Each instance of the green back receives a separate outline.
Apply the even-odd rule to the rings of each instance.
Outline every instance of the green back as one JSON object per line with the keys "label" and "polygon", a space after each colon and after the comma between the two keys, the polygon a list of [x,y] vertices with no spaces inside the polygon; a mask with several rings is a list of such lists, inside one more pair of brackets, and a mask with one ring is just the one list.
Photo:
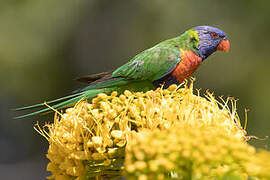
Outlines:
{"label": "green back", "polygon": [[199,42],[198,38],[198,34],[193,30],[189,30],[180,36],[175,38],[164,41],[151,48],[144,51],[137,55],[128,62],[114,71],[111,77],[121,77],[130,79],[141,80],[148,80],[153,81],[159,79],[172,72],[181,60],[181,55],[180,48],[184,50],[192,50],[196,54],[198,54],[197,50]]}

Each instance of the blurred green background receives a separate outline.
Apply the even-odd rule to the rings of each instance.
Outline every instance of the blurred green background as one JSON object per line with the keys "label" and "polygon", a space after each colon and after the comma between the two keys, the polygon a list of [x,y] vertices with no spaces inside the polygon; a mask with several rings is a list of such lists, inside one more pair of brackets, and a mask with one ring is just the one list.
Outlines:
{"label": "blurred green background", "polygon": [[[41,102],[65,95],[82,86],[72,80],[77,76],[111,70],[122,64],[141,51],[152,46],[161,41],[178,35],[190,28],[199,25],[209,25],[218,27],[226,32],[231,42],[231,53],[216,53],[208,58],[194,75],[197,79],[194,87],[214,91],[216,96],[223,95],[238,98],[238,110],[240,117],[244,120],[244,108],[249,109],[248,118],[248,134],[263,138],[270,134],[270,85],[269,81],[270,69],[269,53],[270,29],[270,1],[264,0],[229,0],[225,1],[207,0],[169,0],[132,0],[128,1],[120,0],[57,0],[8,0],[0,2],[0,78],[1,82],[0,95],[0,117],[0,169],[1,179],[44,179],[47,175],[45,154],[48,147],[47,141],[34,130],[33,126],[37,121],[42,122],[52,120],[52,115],[30,118],[22,120],[15,120],[11,118],[17,114],[10,109]],[[264,141],[251,139],[250,143],[260,147],[269,149],[266,145],[270,142],[268,138]]]}

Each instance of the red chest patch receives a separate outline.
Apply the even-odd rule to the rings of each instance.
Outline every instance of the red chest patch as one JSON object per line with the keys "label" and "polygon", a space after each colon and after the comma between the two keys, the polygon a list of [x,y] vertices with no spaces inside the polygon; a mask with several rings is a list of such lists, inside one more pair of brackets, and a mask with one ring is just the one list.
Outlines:
{"label": "red chest patch", "polygon": [[178,82],[182,82],[187,78],[192,75],[193,72],[195,72],[202,62],[202,58],[196,55],[190,50],[184,50],[180,49],[181,53],[182,60],[180,62],[174,70],[173,69],[172,75],[175,77]]}

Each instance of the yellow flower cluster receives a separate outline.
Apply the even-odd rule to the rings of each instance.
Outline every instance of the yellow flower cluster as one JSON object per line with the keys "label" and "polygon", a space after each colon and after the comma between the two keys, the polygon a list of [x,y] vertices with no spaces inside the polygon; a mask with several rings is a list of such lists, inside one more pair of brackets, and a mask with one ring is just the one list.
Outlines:
{"label": "yellow flower cluster", "polygon": [[[237,137],[229,135],[224,128],[216,126],[193,126],[180,124],[163,131],[157,129],[153,131],[146,130],[133,136],[133,141],[128,145],[125,161],[126,176],[130,179],[137,179],[141,180],[154,179],[165,179],[173,176],[179,179],[205,180],[228,179],[242,180],[250,178],[265,180],[270,179],[270,161],[265,160],[270,158],[270,152],[263,151],[256,153],[255,148],[242,141]],[[174,174],[167,175],[172,172]]]}
{"label": "yellow flower cluster", "polygon": [[[174,131],[185,132],[189,129],[188,133],[195,133],[193,142],[192,134],[186,139],[175,136],[175,142],[171,139],[167,142],[157,138],[157,142],[171,145],[180,141],[196,143],[200,146],[200,141],[207,141],[212,142],[211,137],[215,138],[211,133],[213,128],[219,134],[237,141],[244,141],[247,139],[245,130],[242,129],[239,118],[236,111],[236,103],[231,97],[225,100],[217,101],[211,93],[207,92],[205,97],[201,97],[197,91],[197,95],[193,93],[193,84],[187,85],[187,83],[181,87],[173,85],[166,89],[159,88],[155,90],[144,92],[131,92],[126,90],[123,94],[119,95],[115,91],[108,95],[102,93],[92,100],[91,105],[85,101],[78,102],[73,108],[67,109],[64,114],[56,113],[54,123],[46,125],[44,129],[37,126],[37,130],[48,139],[50,144],[47,156],[50,161],[47,168],[52,174],[51,179],[62,180],[74,179],[78,180],[97,176],[112,177],[120,174],[124,164],[125,150],[138,137],[137,134],[144,136],[146,130],[153,131],[158,135],[157,129],[166,132]],[[137,161],[138,152],[135,159],[128,153],[129,160],[125,161],[127,173],[138,175],[131,170],[143,164],[150,162]],[[212,144],[213,150],[206,154],[211,158],[214,151],[219,153],[220,149]],[[186,156],[190,156],[189,148],[187,147],[186,151],[178,150]],[[167,163],[168,159],[162,159],[163,163],[171,167],[176,166],[172,163]],[[228,146],[229,141],[223,140],[221,146]],[[149,155],[142,148],[141,152],[142,156]],[[204,135],[210,139],[198,139]],[[206,161],[205,157],[201,157],[198,161]],[[132,166],[133,160],[136,160],[136,166]],[[147,139],[150,141],[150,135],[146,135]],[[149,151],[153,149],[150,143]],[[162,151],[158,148],[155,148],[156,151]],[[196,155],[200,157],[199,150]],[[155,142],[155,136],[151,140]],[[202,166],[205,172],[207,168]],[[134,154],[135,150],[129,151]],[[226,167],[220,169],[225,171]],[[220,151],[226,151],[225,148]],[[218,142],[217,138],[214,142]],[[164,134],[160,133],[165,138]]]}

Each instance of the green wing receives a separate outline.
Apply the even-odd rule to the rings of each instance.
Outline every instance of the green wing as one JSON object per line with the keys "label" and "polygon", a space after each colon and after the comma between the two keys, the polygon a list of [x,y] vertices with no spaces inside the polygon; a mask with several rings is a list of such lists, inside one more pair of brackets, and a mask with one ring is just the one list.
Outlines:
{"label": "green wing", "polygon": [[181,60],[179,47],[163,42],[151,48],[146,50],[135,56],[135,57],[125,64],[117,69],[112,73],[112,77],[120,77],[138,80],[148,80],[153,81],[161,78],[165,76],[174,70],[177,65]]}

